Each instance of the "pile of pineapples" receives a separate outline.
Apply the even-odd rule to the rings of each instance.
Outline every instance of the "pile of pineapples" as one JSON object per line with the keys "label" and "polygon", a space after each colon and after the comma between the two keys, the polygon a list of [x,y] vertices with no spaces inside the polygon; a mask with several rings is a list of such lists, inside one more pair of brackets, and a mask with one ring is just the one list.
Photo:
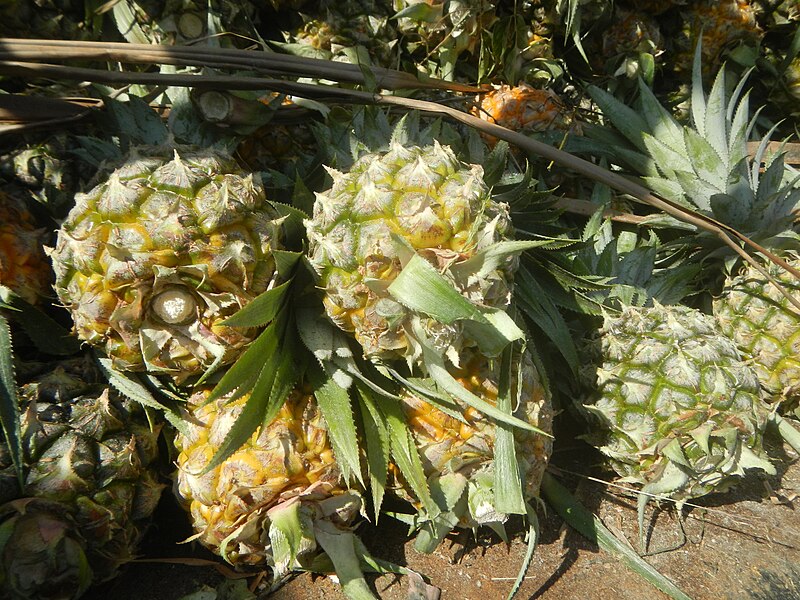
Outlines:
{"label": "pile of pineapples", "polygon": [[[640,525],[648,501],[681,503],[735,486],[752,469],[775,475],[777,459],[764,450],[765,436],[781,436],[800,453],[800,238],[796,224],[800,187],[796,140],[800,119],[800,7],[795,0],[663,2],[584,0],[377,0],[236,2],[52,1],[0,2],[3,33],[34,38],[195,47],[233,57],[238,50],[318,59],[302,83],[331,86],[341,65],[360,65],[339,88],[379,91],[387,68],[413,74],[420,86],[394,94],[405,108],[366,107],[278,94],[158,86],[51,83],[17,72],[0,80],[9,95],[102,98],[103,107],[81,123],[15,136],[0,159],[0,588],[8,598],[77,598],[132,560],[162,495],[175,494],[200,543],[243,572],[270,571],[270,590],[295,571],[336,572],[348,598],[374,598],[362,571],[382,568],[356,534],[359,522],[397,518],[407,523],[420,551],[431,552],[456,529],[489,527],[502,537],[513,520],[526,522],[535,545],[538,498],[547,496],[548,466],[560,420],[576,420],[622,483],[639,492]],[[424,115],[434,101],[463,116],[456,123]],[[555,162],[540,159],[526,140],[556,148]],[[202,69],[162,65],[161,75],[206,74]],[[408,507],[405,513],[383,509],[387,495]]]}

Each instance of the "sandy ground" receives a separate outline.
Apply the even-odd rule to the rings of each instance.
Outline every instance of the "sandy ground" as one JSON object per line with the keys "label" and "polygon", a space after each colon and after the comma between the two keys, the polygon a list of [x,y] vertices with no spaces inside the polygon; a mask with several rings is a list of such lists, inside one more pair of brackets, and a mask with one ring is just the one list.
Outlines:
{"label": "sandy ground", "polygon": [[[769,452],[785,466],[777,477],[750,476],[735,491],[706,497],[685,510],[681,519],[674,510],[648,508],[650,544],[646,560],[696,600],[800,600],[800,463],[791,451],[774,446]],[[416,553],[403,525],[387,517],[377,528],[366,523],[358,530],[374,556],[413,568],[442,590],[441,600],[490,600],[506,598],[527,549],[519,525],[509,546],[491,534],[476,538],[466,531],[447,539],[433,555]],[[540,511],[541,540],[518,598],[549,600],[575,599],[598,600],[657,600],[666,596],[630,572],[618,559],[600,550],[566,526],[551,509]],[[149,562],[129,565],[121,576],[89,593],[89,600],[176,600],[206,584],[214,586],[223,578],[213,567]],[[553,463],[559,467],[558,478],[619,537],[638,547],[635,499],[608,485],[588,479],[580,473],[598,473],[587,460],[587,448],[558,448]],[[212,556],[194,544],[178,545],[173,543],[190,535],[184,515],[169,499],[161,505],[160,517],[142,548],[146,558],[164,557],[179,561],[186,558],[214,560]],[[296,576],[268,597],[272,600],[339,600],[345,597],[331,578],[306,574]],[[374,589],[383,600],[409,600],[409,578],[384,575],[370,579]]]}

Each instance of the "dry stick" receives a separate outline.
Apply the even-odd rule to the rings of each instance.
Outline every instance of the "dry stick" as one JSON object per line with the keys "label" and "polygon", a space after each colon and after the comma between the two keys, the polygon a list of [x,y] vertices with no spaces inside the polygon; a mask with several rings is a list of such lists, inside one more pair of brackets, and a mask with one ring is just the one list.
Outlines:
{"label": "dry stick", "polygon": [[97,69],[68,67],[59,65],[0,61],[0,73],[33,77],[38,76],[91,81],[110,84],[129,83],[173,85],[200,88],[249,89],[266,89],[282,93],[324,100],[337,100],[341,103],[390,105],[427,113],[443,115],[535,154],[633,197],[678,219],[715,234],[729,247],[777,288],[791,304],[800,311],[800,301],[791,296],[757,261],[731,239],[731,235],[757,250],[800,280],[800,272],[774,254],[735,230],[715,220],[655,196],[646,187],[590,162],[501,126],[453,108],[433,102],[314,84],[301,83],[267,78],[124,72],[110,72]]}
{"label": "dry stick", "polygon": [[[158,46],[143,44],[104,42],[88,42],[53,40],[35,40],[0,38],[0,57],[9,60],[63,60],[74,59],[182,65],[211,66],[238,68],[245,67],[279,73],[304,76],[315,76],[333,80],[359,84],[365,84],[365,77],[360,65],[268,52],[204,47],[200,46]],[[368,66],[379,86],[386,89],[415,88],[439,89],[466,92],[479,92],[481,88],[432,78],[423,80],[410,73],[376,66]]]}

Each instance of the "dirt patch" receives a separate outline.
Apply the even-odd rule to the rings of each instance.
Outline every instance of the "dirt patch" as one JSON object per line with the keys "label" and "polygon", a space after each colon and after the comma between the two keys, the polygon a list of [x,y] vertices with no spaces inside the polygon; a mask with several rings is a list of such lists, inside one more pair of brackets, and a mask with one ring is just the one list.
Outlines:
{"label": "dirt patch", "polygon": [[[733,492],[708,496],[685,510],[682,520],[674,510],[649,507],[647,514],[650,553],[645,559],[696,600],[800,600],[800,463],[792,452],[772,447],[773,457],[786,467],[776,477],[750,476]],[[442,589],[442,600],[493,600],[507,597],[526,551],[520,524],[513,528],[515,535],[508,546],[497,537],[481,533],[477,538],[467,531],[455,534],[430,556],[415,552],[405,526],[386,516],[377,527],[367,523],[358,529],[363,540],[376,557],[402,564],[426,576],[432,584]],[[565,528],[560,518],[550,510],[540,512],[541,539],[518,597],[545,600],[576,598],[591,600],[657,600],[666,596],[630,572],[619,560],[600,550],[571,529]],[[132,563],[118,579],[99,587],[87,597],[91,600],[175,600],[205,584],[214,585],[223,579],[213,568],[172,564]],[[598,470],[587,464],[587,448],[561,449],[554,458],[561,481],[617,535],[638,549],[636,500],[622,491],[580,475]],[[159,509],[159,518],[143,549],[145,557],[214,558],[195,544],[175,545],[191,534],[185,516],[170,498]],[[294,577],[269,597],[276,600],[344,600],[344,595],[330,578],[305,574]],[[385,575],[369,580],[383,600],[407,600],[409,580]]]}

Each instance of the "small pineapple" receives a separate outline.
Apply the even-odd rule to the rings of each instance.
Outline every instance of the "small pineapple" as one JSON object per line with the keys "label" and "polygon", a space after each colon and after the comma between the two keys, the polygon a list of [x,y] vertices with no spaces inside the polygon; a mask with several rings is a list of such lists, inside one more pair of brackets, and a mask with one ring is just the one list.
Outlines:
{"label": "small pineapple", "polygon": [[390,286],[413,255],[420,256],[434,266],[460,294],[474,304],[504,309],[509,302],[511,279],[516,263],[515,257],[506,257],[494,268],[478,275],[471,268],[470,258],[508,236],[510,225],[506,206],[492,200],[480,166],[462,164],[450,148],[441,145],[405,147],[395,141],[388,152],[367,154],[358,159],[346,173],[329,170],[333,179],[332,188],[317,195],[312,219],[306,221],[310,260],[320,277],[319,286],[324,292],[324,305],[329,318],[342,329],[353,334],[367,357],[416,360],[421,352],[420,331],[431,341],[439,353],[452,357],[465,345],[475,345],[458,320],[447,325],[403,305],[392,296]]}
{"label": "small pineapple", "polygon": [[[441,489],[440,501],[446,498],[450,503],[440,507],[445,515],[433,518],[435,529],[439,529],[433,545],[423,548],[430,552],[449,531],[454,523],[458,527],[475,528],[483,524],[498,528],[509,518],[507,514],[498,509],[494,494],[495,480],[494,456],[495,424],[474,409],[459,405],[454,414],[449,414],[410,392],[403,395],[402,405],[411,432],[421,456],[425,474],[432,489]],[[527,351],[515,357],[510,387],[514,415],[548,434],[552,432],[553,411],[547,384],[531,353]],[[529,431],[515,430],[514,437],[516,455],[524,501],[538,497],[539,487],[552,450],[552,437]],[[500,363],[470,350],[462,359],[460,368],[451,370],[454,378],[467,390],[495,406],[500,388]],[[416,503],[412,492],[401,486],[399,492]],[[418,523],[430,519],[419,505]]]}
{"label": "small pineapple", "polygon": [[763,403],[758,378],[753,370],[745,363],[733,342],[720,334],[714,318],[684,306],[664,306],[657,303],[651,308],[626,307],[621,314],[606,316],[597,347],[593,348],[595,373],[589,376],[597,385],[584,406],[596,425],[587,438],[609,458],[611,465],[624,481],[641,485],[643,492],[665,496],[680,502],[729,488],[750,468],[759,468],[774,475],[774,468],[763,455],[761,444],[768,413]]}
{"label": "small pineapple", "polygon": [[607,27],[593,37],[595,45],[587,44],[590,57],[590,63],[595,71],[616,76],[623,75],[634,79],[645,74],[641,66],[642,55],[651,55],[653,62],[664,54],[665,43],[657,19],[640,9],[628,10],[622,7],[615,7],[612,19]]}
{"label": "small pineapple", "polygon": [[52,275],[51,268],[44,250],[45,230],[38,227],[34,217],[28,210],[23,202],[8,194],[0,191],[0,285],[6,286],[29,303],[34,304],[49,294]]}
{"label": "small pineapple", "polygon": [[[497,124],[512,130],[522,132],[541,132],[555,130],[569,131],[577,128],[570,115],[568,109],[556,93],[549,89],[536,89],[524,83],[516,86],[500,85],[491,91],[476,98],[477,104],[472,110],[473,114],[488,122]],[[487,136],[487,142],[493,146],[498,141],[493,136]]]}
{"label": "small pineapple", "polygon": [[155,148],[135,151],[122,166],[88,193],[76,196],[76,205],[62,225],[51,257],[56,275],[56,290],[63,304],[71,311],[78,337],[104,349],[118,369],[166,372],[179,383],[213,366],[233,362],[258,332],[224,326],[220,323],[276,283],[276,270],[272,251],[280,246],[280,218],[266,198],[258,177],[242,171],[230,157],[208,150]]}
{"label": "small pineapple", "polygon": [[175,488],[179,498],[189,511],[200,542],[232,564],[238,566],[271,565],[278,579],[290,570],[307,568],[318,551],[317,527],[331,527],[347,530],[359,513],[362,503],[358,493],[347,489],[334,455],[324,419],[311,392],[299,386],[291,393],[273,421],[255,431],[246,443],[218,465],[205,471],[244,409],[248,396],[232,400],[224,398],[207,403],[208,392],[199,391],[189,398],[186,421],[189,433],[176,435],[175,443],[179,452]]}
{"label": "small pineapple", "polygon": [[2,483],[0,495],[5,502],[0,508],[0,585],[4,598],[25,599],[78,598],[90,585],[112,578],[122,564],[135,558],[136,547],[157,504],[163,487],[158,481],[155,466],[158,430],[151,430],[142,408],[101,383],[96,368],[86,359],[66,360],[21,387],[22,412],[21,433],[25,476],[23,489],[16,488],[16,476],[6,453],[2,453]]}

